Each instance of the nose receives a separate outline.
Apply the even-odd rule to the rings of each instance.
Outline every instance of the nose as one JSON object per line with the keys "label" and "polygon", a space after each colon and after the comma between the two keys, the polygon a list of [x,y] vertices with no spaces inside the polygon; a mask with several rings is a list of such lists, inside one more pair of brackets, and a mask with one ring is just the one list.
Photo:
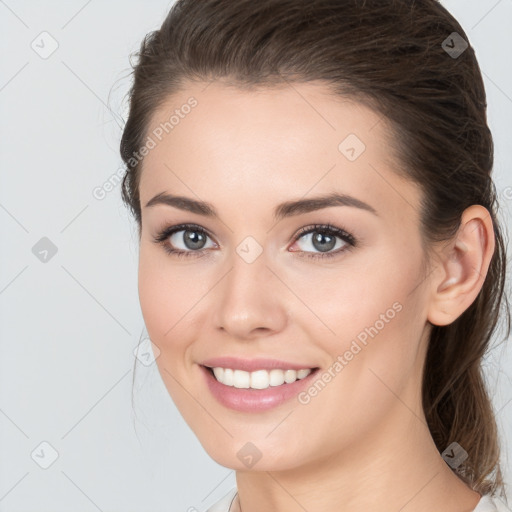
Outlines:
{"label": "nose", "polygon": [[265,257],[265,253],[261,254],[255,261],[248,263],[235,252],[230,260],[231,268],[218,285],[213,298],[214,304],[214,324],[216,329],[222,330],[234,339],[252,339],[263,335],[268,336],[284,329],[288,320],[287,313],[285,287],[270,268]]}

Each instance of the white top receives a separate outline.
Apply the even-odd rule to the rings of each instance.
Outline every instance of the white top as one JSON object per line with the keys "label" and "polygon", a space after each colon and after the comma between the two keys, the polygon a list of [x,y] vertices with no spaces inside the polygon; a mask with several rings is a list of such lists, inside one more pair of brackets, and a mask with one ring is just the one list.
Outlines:
{"label": "white top", "polygon": [[[473,512],[512,512],[499,498],[492,497],[488,495],[483,495]],[[237,494],[237,488],[235,487],[228,492],[224,497],[209,508],[204,512],[240,512],[237,506],[230,509],[231,506]]]}

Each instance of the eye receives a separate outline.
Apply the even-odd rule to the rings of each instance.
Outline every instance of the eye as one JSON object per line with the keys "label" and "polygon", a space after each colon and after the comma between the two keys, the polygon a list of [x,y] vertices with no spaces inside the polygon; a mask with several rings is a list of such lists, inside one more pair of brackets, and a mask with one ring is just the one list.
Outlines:
{"label": "eye", "polygon": [[[323,225],[316,224],[312,226],[302,228],[293,239],[296,242],[308,238],[313,248],[320,252],[315,253],[305,250],[291,250],[297,252],[298,256],[319,259],[333,257],[349,250],[357,245],[355,238],[350,233],[329,224]],[[201,257],[207,254],[206,249],[219,246],[215,244],[207,248],[206,241],[211,236],[200,226],[193,224],[182,224],[165,228],[154,238],[154,242],[162,245],[167,253],[180,257]],[[341,243],[337,243],[337,239],[341,240]],[[336,251],[330,252],[336,247]]]}
{"label": "eye", "polygon": [[[308,253],[308,251],[297,251],[299,256],[311,258],[327,258],[336,256],[343,252],[350,250],[357,245],[355,238],[351,234],[344,230],[336,227],[329,224],[325,225],[319,225],[318,224],[301,229],[294,239],[296,241],[303,239],[309,239],[306,245],[310,244],[315,249],[319,251],[318,253]],[[337,248],[338,250],[331,252],[333,248]],[[342,240],[339,244],[336,239]]]}
{"label": "eye", "polygon": [[204,255],[205,243],[209,236],[207,232],[199,226],[191,224],[182,224],[169,227],[161,231],[154,240],[155,243],[161,244],[166,252],[180,257],[185,256],[199,257]]}

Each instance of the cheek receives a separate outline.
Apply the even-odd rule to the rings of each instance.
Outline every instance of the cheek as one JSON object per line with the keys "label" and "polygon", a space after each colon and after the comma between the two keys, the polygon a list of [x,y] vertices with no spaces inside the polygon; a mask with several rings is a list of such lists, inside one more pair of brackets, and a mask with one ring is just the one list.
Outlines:
{"label": "cheek", "polygon": [[169,296],[165,291],[166,285],[158,269],[155,267],[153,259],[142,251],[139,258],[138,281],[138,288],[139,300],[144,320],[151,338],[155,341],[160,337],[165,328],[162,322],[165,317],[165,311],[169,311]]}
{"label": "cheek", "polygon": [[199,279],[197,269],[192,265],[183,266],[170,262],[167,255],[151,247],[141,247],[139,258],[138,281],[138,290],[140,306],[149,337],[159,348],[161,352],[161,360],[176,367],[178,361],[182,361],[191,339],[197,338],[197,331],[204,325],[198,320],[198,316],[203,315],[206,302],[200,300],[209,291],[207,280]]}
{"label": "cheek", "polygon": [[[138,282],[139,299],[144,320],[149,337],[161,351],[155,362],[167,391],[183,417],[193,430],[203,423],[204,410],[199,407],[196,400],[191,399],[193,388],[184,385],[191,376],[191,369],[187,365],[187,352],[198,325],[193,320],[197,309],[193,309],[201,296],[201,291],[190,285],[192,276],[181,268],[171,265],[164,255],[156,254],[152,248],[145,249],[141,247],[139,259]],[[192,381],[200,374],[196,373]]]}
{"label": "cheek", "polygon": [[[358,268],[346,268],[332,279],[325,279],[320,289],[312,286],[312,282],[301,288],[301,293],[308,298],[308,305],[330,330],[325,336],[318,331],[319,321],[308,322],[311,339],[319,340],[334,361],[338,356],[342,356],[354,370],[368,374],[368,366],[374,368],[388,376],[399,375],[402,369],[414,364],[425,323],[421,286],[412,292],[421,279],[421,259],[410,252],[406,258],[390,251],[383,251],[364,261],[358,260]],[[375,377],[369,374],[364,378],[375,381]]]}
{"label": "cheek", "polygon": [[139,258],[138,279],[138,288],[139,300],[144,321],[151,339],[160,347],[172,339],[174,332],[178,330],[180,326],[179,320],[185,312],[183,308],[186,291],[169,265],[162,261],[162,257],[153,249],[141,247]]}
{"label": "cheek", "polygon": [[[403,296],[389,306],[382,308],[375,305],[359,313],[357,321],[350,316],[339,318],[336,329],[339,334],[328,346],[324,345],[331,357],[331,364],[323,372],[330,374],[327,385],[316,385],[321,391],[315,397],[315,391],[311,390],[310,415],[316,417],[326,416],[325,424],[332,424],[331,434],[334,438],[342,436],[348,444],[373,429],[375,425],[382,422],[382,418],[397,406],[400,407],[400,400],[404,400],[410,407],[414,406],[413,391],[404,391],[408,389],[417,389],[420,373],[418,353],[418,334],[421,330],[420,323],[417,319],[417,308],[410,301],[406,302]],[[387,297],[382,304],[388,305]],[[378,317],[382,311],[383,317]]]}
{"label": "cheek", "polygon": [[[338,268],[327,269],[323,268],[306,271],[301,268],[296,269],[286,277],[287,281],[293,283],[293,291],[302,304],[297,303],[297,311],[302,313],[298,315],[297,322],[310,325],[327,333],[336,341],[350,339],[377,323],[377,327],[380,331],[385,321],[394,319],[401,304],[403,304],[411,288],[412,277],[416,272],[413,263],[388,261],[380,254],[372,253],[359,258],[354,257],[340,264]],[[306,307],[311,313],[303,314]],[[318,339],[320,332],[311,339]],[[401,267],[399,273],[396,267]]]}

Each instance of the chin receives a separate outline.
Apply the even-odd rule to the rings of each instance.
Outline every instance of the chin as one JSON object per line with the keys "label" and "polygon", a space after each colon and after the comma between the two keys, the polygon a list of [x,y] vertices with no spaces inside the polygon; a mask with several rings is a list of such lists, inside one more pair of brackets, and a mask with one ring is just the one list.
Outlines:
{"label": "chin", "polygon": [[267,442],[253,442],[246,440],[231,439],[225,443],[220,444],[215,440],[211,440],[211,446],[207,443],[201,443],[208,455],[218,464],[227,468],[239,471],[282,471],[292,469],[298,465],[298,458],[286,447],[282,441],[279,443],[280,449],[277,450]]}

